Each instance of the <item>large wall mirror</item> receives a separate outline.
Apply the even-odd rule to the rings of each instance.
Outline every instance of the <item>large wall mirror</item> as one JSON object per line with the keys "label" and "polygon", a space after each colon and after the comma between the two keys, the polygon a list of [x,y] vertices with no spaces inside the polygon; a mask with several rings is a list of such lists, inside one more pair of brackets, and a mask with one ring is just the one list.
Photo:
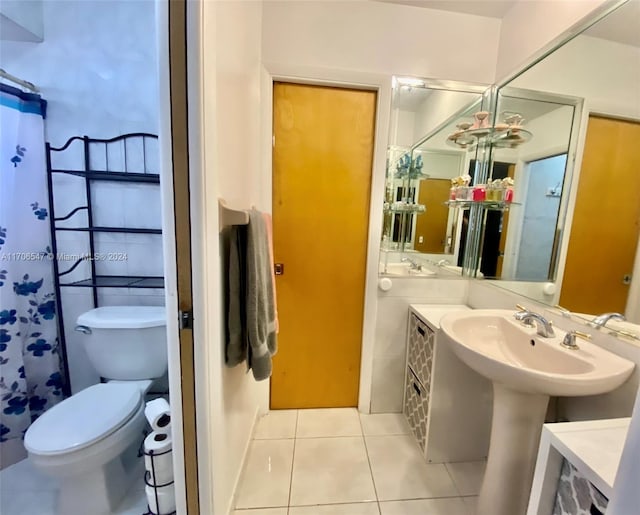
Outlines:
{"label": "large wall mirror", "polygon": [[[560,305],[592,325],[597,314],[621,313],[627,320],[608,319],[606,329],[618,331],[623,337],[640,343],[640,153],[637,149],[640,134],[640,1],[627,1],[508,82],[498,87],[454,87],[450,84],[435,86],[421,80],[395,81],[385,197],[384,228],[381,245],[381,272],[386,263],[418,260],[473,277],[495,280],[495,284],[552,306]],[[451,179],[467,175],[468,197],[452,197]],[[486,188],[474,199],[473,187]],[[505,184],[512,196],[505,202]],[[502,201],[493,202],[495,190]]]}
{"label": "large wall mirror", "polygon": [[413,271],[408,266],[417,264],[421,270],[413,270],[417,275],[430,276],[434,266],[440,264],[442,270],[455,267],[462,250],[460,243],[461,218],[445,204],[448,198],[452,178],[464,174],[469,164],[469,153],[462,149],[448,144],[446,135],[455,129],[455,118],[470,116],[480,108],[487,86],[455,82],[432,81],[413,78],[394,78],[392,104],[390,144],[388,148],[380,271],[392,275]]}
{"label": "large wall mirror", "polygon": [[[563,185],[546,165],[540,172],[531,170],[530,177],[520,190],[527,198],[515,224],[516,208],[510,210],[508,231],[528,225],[538,226],[540,233],[534,241],[516,242],[505,252],[505,260],[512,257],[512,266],[502,269],[502,279],[521,279],[527,281],[519,285],[514,281],[503,281],[499,284],[539,300],[559,305],[592,321],[597,314],[616,312],[625,315],[628,321],[610,319],[607,328],[619,329],[640,337],[640,259],[639,244],[640,222],[640,78],[640,2],[631,1],[624,4],[499,89],[498,112],[507,104],[512,91],[526,89],[534,94],[567,96],[585,100],[570,196],[566,174]],[[528,147],[523,145],[518,151],[528,152],[540,136],[551,148],[549,164],[556,160],[573,160],[570,144],[568,154],[558,152],[567,142],[569,114],[558,108],[533,119],[530,128],[535,134]],[[556,243],[562,225],[557,222],[555,235],[551,230],[555,211],[561,215],[566,202],[567,230],[560,244]],[[532,180],[537,184],[535,206],[528,201]],[[547,195],[556,184],[562,188],[558,200]],[[532,126],[548,119],[548,127],[542,131]],[[545,257],[550,244],[552,249],[550,263]],[[549,281],[555,281],[554,288],[548,288]],[[497,152],[494,161],[503,160]],[[549,276],[544,276],[548,264]],[[523,162],[530,158],[523,154]]]}

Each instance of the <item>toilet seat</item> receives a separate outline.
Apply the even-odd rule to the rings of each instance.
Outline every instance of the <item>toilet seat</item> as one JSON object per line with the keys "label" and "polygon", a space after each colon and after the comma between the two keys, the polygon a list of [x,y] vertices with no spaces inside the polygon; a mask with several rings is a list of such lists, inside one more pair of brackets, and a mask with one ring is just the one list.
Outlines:
{"label": "toilet seat", "polygon": [[30,426],[25,435],[24,446],[31,453],[41,455],[58,455],[85,448],[118,430],[137,412],[143,400],[139,385],[135,382],[130,383],[103,383],[94,385],[68,398],[47,411]]}

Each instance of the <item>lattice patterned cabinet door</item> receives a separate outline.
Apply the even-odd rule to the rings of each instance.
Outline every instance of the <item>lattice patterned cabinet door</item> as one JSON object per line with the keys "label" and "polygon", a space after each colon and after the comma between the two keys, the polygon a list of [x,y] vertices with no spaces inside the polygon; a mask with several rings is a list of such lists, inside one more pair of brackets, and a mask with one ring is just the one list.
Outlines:
{"label": "lattice patterned cabinet door", "polygon": [[410,367],[407,367],[405,390],[405,398],[403,410],[406,419],[422,450],[424,451],[426,440],[427,422],[429,391],[422,385],[413,372]]}
{"label": "lattice patterned cabinet door", "polygon": [[585,515],[604,514],[608,504],[608,499],[585,478],[581,474],[571,463],[564,459],[562,464],[561,475],[558,481],[556,496],[553,512],[553,515]]}
{"label": "lattice patterned cabinet door", "polygon": [[420,320],[413,313],[411,317],[409,337],[408,363],[415,373],[419,381],[425,386],[429,387],[431,380],[431,372],[432,368],[435,338],[435,332]]}

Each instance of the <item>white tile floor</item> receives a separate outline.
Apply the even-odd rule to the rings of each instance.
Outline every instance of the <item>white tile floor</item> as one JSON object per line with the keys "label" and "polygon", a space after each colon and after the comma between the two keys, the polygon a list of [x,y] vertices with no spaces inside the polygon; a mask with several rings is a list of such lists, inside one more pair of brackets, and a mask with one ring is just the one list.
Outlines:
{"label": "white tile floor", "polygon": [[[356,409],[326,409],[272,411],[258,422],[237,494],[235,515],[473,515],[484,469],[484,462],[429,464],[425,462],[401,414],[360,415]],[[59,515],[56,510],[57,492],[56,482],[35,470],[27,459],[0,471],[0,514],[5,515]],[[142,478],[139,485],[134,485],[113,515],[141,515],[147,511]]]}
{"label": "white tile floor", "polygon": [[426,464],[402,414],[359,414],[355,408],[272,411],[258,422],[237,493],[235,515],[473,515],[484,471],[485,462]]}
{"label": "white tile floor", "polygon": [[[43,475],[31,465],[29,460],[25,459],[0,471],[0,514],[5,515],[65,515],[58,513],[56,508],[57,500],[57,483],[53,479]],[[144,479],[140,478],[139,484],[134,484],[125,498],[113,515],[141,515],[147,512],[147,504],[144,489]]]}

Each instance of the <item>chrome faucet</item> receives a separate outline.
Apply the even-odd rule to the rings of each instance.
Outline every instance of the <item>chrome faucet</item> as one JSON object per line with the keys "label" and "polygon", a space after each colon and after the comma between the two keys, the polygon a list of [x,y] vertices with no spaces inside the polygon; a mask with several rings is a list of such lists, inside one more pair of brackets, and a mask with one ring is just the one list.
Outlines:
{"label": "chrome faucet", "polygon": [[626,320],[625,316],[620,313],[614,312],[609,313],[605,313],[595,317],[591,320],[590,324],[598,329],[604,327],[608,321],[612,319],[624,321]]}
{"label": "chrome faucet", "polygon": [[591,340],[591,335],[586,333],[575,330],[570,330],[572,331],[567,332],[561,344],[563,346],[571,350],[578,350],[579,348],[576,342],[576,337],[582,338],[586,340]]}
{"label": "chrome faucet", "polygon": [[401,262],[408,262],[410,265],[410,269],[419,271],[422,270],[422,265],[416,261],[408,257],[403,257],[402,259],[401,257]]}
{"label": "chrome faucet", "polygon": [[533,326],[535,321],[537,328],[537,334],[546,338],[554,337],[555,335],[551,321],[549,321],[540,314],[530,311],[518,305],[519,311],[514,314],[514,318],[527,326]]}

